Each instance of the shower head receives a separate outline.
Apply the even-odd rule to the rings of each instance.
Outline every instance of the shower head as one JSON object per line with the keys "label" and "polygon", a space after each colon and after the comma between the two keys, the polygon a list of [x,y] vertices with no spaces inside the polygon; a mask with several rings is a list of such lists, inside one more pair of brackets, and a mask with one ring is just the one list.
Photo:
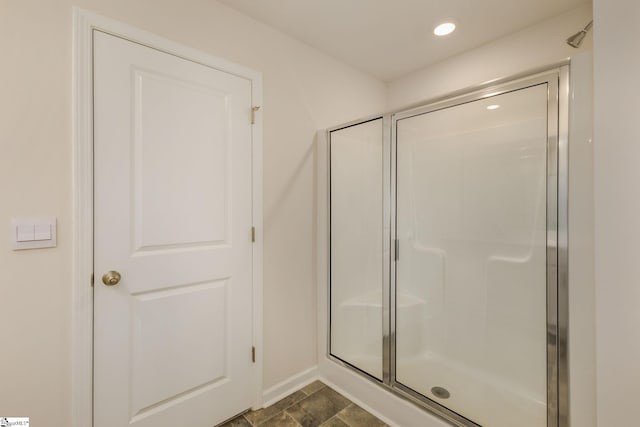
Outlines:
{"label": "shower head", "polygon": [[593,20],[591,20],[584,28],[575,34],[570,37],[566,40],[567,44],[574,48],[579,48],[579,47],[583,41],[583,40],[593,25]]}

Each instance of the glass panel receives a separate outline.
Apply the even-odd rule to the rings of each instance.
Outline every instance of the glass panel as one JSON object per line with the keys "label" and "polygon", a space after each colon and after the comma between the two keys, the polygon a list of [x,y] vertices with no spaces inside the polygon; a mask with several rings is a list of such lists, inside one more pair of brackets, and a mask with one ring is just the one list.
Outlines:
{"label": "glass panel", "polygon": [[397,121],[397,234],[400,258],[396,267],[396,381],[441,404],[480,425],[495,427],[546,427],[547,418],[546,397],[546,232],[547,84],[524,89],[404,119]]}
{"label": "glass panel", "polygon": [[377,378],[382,380],[382,341],[383,203],[382,118],[331,132],[330,172],[331,232],[331,344],[331,354]]}

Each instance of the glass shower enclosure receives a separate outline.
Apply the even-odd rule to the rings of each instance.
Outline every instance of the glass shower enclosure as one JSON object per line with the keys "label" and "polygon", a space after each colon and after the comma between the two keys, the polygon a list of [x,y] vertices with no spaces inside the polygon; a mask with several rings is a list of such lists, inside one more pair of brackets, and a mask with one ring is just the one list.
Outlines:
{"label": "glass shower enclosure", "polygon": [[459,426],[524,427],[567,427],[567,295],[566,282],[567,121],[568,79],[567,65],[459,94],[426,105],[329,129],[329,261],[329,357]]}

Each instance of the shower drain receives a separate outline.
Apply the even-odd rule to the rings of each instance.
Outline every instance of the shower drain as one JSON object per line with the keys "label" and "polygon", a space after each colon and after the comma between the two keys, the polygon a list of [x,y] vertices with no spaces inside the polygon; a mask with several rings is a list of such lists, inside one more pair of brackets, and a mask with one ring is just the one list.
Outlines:
{"label": "shower drain", "polygon": [[436,387],[431,388],[431,392],[435,397],[443,399],[446,399],[450,397],[450,394],[448,390],[442,387],[440,387],[436,386]]}

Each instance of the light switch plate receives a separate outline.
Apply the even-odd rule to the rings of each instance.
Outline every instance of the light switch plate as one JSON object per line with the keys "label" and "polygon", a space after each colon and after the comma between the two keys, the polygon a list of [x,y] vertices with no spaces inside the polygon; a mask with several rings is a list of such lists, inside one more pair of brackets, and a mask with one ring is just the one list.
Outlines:
{"label": "light switch plate", "polygon": [[13,250],[19,250],[43,248],[53,247],[57,247],[57,221],[55,217],[30,217],[28,218],[13,218],[10,227],[10,240]]}

